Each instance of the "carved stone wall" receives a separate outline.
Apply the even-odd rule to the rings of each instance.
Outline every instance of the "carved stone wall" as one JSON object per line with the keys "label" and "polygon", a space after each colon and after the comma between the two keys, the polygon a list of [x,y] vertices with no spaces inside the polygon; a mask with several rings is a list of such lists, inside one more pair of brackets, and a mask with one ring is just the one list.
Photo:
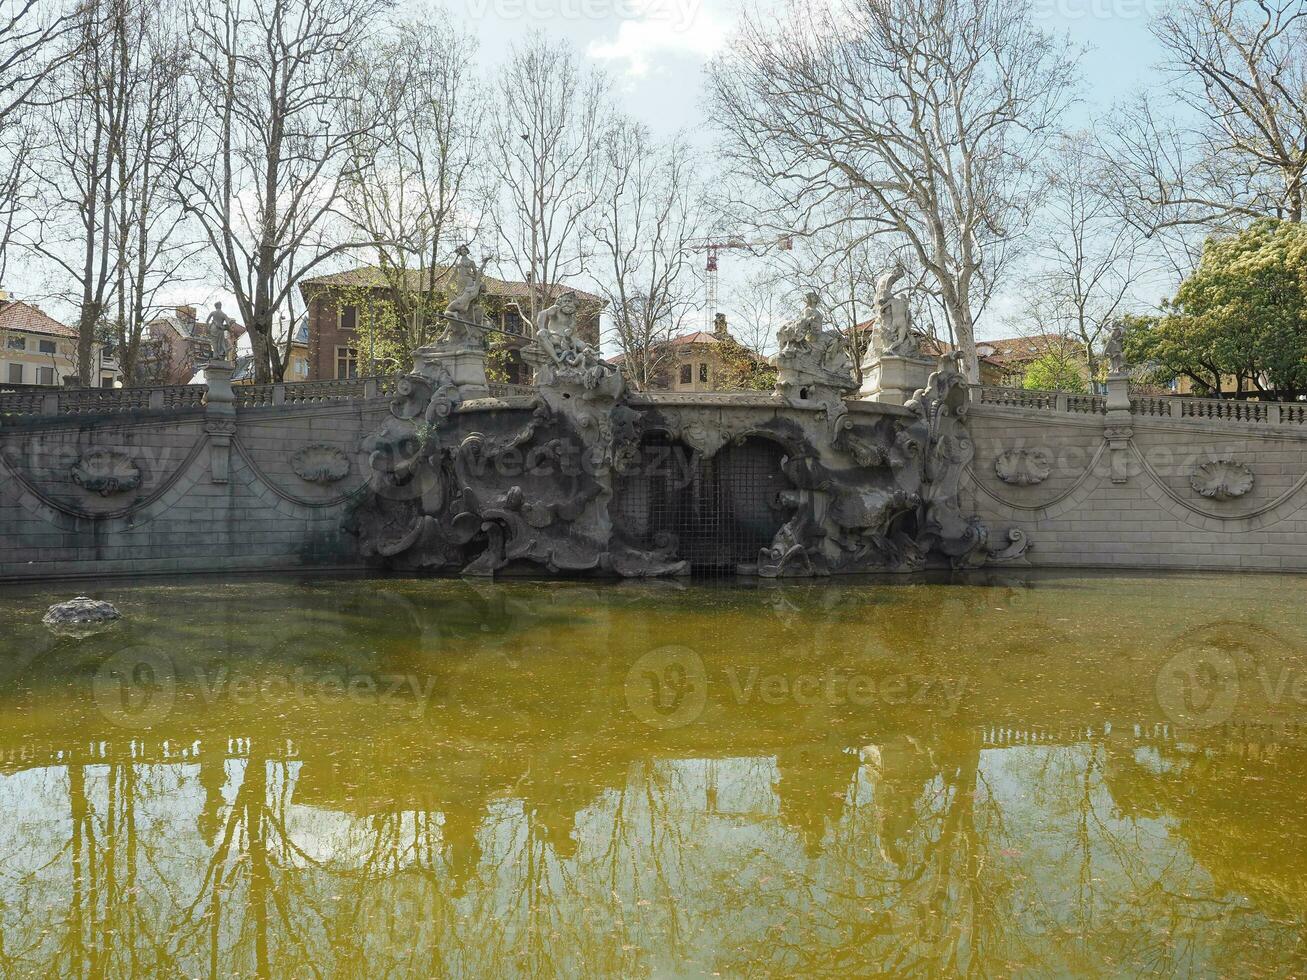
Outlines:
{"label": "carved stone wall", "polygon": [[[238,411],[227,421],[205,418],[203,410],[10,420],[0,425],[0,579],[29,579],[72,576],[359,566],[354,540],[340,529],[347,502],[360,488],[364,474],[359,442],[386,410],[386,402],[373,400],[296,407],[280,406]],[[320,471],[349,463],[347,475],[330,481],[304,479],[295,468],[303,450],[312,450]]]}
{"label": "carved stone wall", "polygon": [[[1116,483],[1106,417],[1088,413],[1040,411],[985,403],[972,409],[970,427],[978,451],[967,471],[964,499],[988,523],[1018,526],[1034,544],[1028,558],[1033,565],[1288,570],[1307,570],[1307,427],[1132,414],[1127,437],[1120,441]],[[1006,453],[1038,451],[1049,459],[1049,476],[1039,483],[1022,486],[1003,483],[995,468]],[[1175,411],[1189,404],[1177,398]]]}

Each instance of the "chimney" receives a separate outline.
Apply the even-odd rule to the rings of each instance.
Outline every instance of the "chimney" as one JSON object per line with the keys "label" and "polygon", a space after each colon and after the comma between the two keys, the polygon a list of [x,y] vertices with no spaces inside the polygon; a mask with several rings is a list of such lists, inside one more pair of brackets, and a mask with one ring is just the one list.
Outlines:
{"label": "chimney", "polygon": [[725,313],[717,312],[714,317],[714,335],[719,338],[723,338],[728,336],[727,319]]}

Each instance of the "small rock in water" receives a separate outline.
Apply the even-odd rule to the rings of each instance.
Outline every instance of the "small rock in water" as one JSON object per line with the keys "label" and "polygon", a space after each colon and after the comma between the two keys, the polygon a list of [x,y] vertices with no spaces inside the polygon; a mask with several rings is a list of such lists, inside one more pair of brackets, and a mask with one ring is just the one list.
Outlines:
{"label": "small rock in water", "polygon": [[80,627],[93,626],[118,620],[122,616],[111,603],[82,596],[50,606],[42,621],[50,627]]}

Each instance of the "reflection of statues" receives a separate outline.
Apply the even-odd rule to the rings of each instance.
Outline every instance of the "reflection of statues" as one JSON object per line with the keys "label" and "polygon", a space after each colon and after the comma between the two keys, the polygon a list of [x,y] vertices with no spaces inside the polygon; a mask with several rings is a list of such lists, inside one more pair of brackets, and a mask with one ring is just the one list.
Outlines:
{"label": "reflection of statues", "polygon": [[874,303],[877,313],[877,332],[875,346],[877,353],[900,356],[916,356],[919,352],[919,341],[917,335],[912,331],[906,296],[895,293],[894,286],[906,273],[901,264],[896,264],[893,269],[881,275],[877,281],[874,298]]}
{"label": "reflection of statues", "polygon": [[222,310],[221,302],[215,302],[213,310],[206,319],[206,329],[212,350],[211,356],[213,360],[226,361],[229,356],[229,339],[234,322]]}
{"label": "reflection of statues", "polygon": [[1109,360],[1109,369],[1111,374],[1116,375],[1126,374],[1127,368],[1124,352],[1124,325],[1119,321],[1114,323],[1105,346],[1105,352]]}
{"label": "reflection of statues", "polygon": [[480,304],[480,300],[484,287],[485,269],[490,256],[484,258],[479,268],[471,258],[469,246],[461,245],[456,250],[456,258],[452,268],[452,285],[453,295],[444,313],[448,321],[444,339],[462,342],[480,341],[479,328],[484,328],[485,316]]}

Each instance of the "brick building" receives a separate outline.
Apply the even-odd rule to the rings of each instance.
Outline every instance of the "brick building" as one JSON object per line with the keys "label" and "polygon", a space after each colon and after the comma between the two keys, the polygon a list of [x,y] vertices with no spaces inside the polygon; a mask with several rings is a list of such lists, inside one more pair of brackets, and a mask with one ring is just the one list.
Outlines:
{"label": "brick building", "polygon": [[[379,367],[369,371],[369,352],[360,349],[357,333],[360,314],[359,304],[373,301],[383,305],[391,291],[391,286],[377,266],[362,266],[351,270],[307,279],[300,286],[308,313],[308,380],[324,380],[359,376],[380,372]],[[533,326],[526,321],[530,286],[524,282],[498,279],[486,276],[485,305],[489,321],[508,338],[509,353],[504,366],[511,384],[529,381],[529,369],[523,362],[518,352],[532,336]],[[573,287],[556,287],[553,296],[571,290],[578,298],[578,333],[586,342],[599,346],[600,314],[605,303],[600,297]],[[420,289],[418,272],[411,271],[415,291]]]}

